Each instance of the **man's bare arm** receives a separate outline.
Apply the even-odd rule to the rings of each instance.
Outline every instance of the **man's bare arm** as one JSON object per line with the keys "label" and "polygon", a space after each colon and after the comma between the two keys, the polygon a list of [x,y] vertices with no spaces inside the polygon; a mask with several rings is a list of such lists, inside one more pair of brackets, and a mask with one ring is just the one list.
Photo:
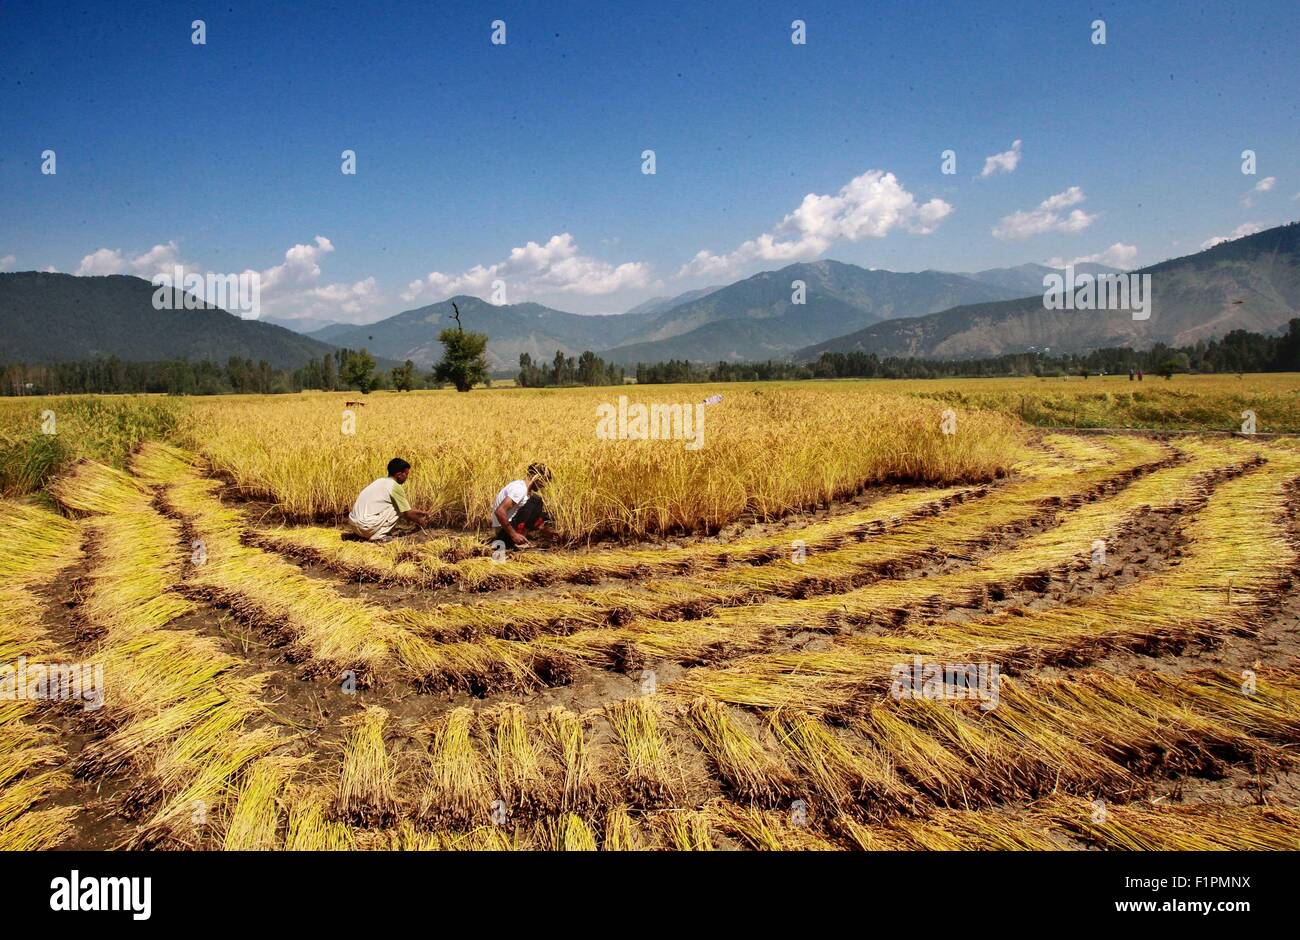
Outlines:
{"label": "man's bare arm", "polygon": [[509,519],[509,512],[515,508],[516,504],[508,495],[497,508],[494,514],[501,527],[507,531],[513,543],[517,546],[527,545],[527,539],[510,526]]}

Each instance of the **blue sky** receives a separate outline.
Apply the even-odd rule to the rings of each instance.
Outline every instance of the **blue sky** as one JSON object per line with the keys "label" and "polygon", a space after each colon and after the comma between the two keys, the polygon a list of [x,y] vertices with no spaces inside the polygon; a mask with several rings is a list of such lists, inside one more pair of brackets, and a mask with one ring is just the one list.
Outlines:
{"label": "blue sky", "polygon": [[[896,270],[958,270],[1093,257],[1135,266],[1198,250],[1208,240],[1300,218],[1300,5],[1294,1],[1084,4],[1072,2],[849,3],[783,2],[710,3],[269,4],[200,2],[63,5],[14,2],[0,4],[0,269],[150,274],[175,262],[214,272],[260,271],[266,314],[370,321],[459,292],[487,295],[500,279],[508,301],[536,300],[573,312],[618,312],[641,300],[819,257]],[[342,150],[357,152],[357,174],[340,173]],[[191,43],[191,20],[205,20],[207,45]],[[491,44],[492,20],[506,21],[506,44]],[[1256,151],[1257,174],[1242,174],[1242,150]],[[791,21],[806,22],[806,45],[791,43]],[[42,151],[56,152],[57,174],[41,174]],[[941,173],[942,151],[956,151],[957,173]],[[1105,20],[1106,45],[1093,45],[1091,23]],[[656,173],[642,173],[643,150],[655,150]],[[1004,155],[984,177],[986,157]]]}

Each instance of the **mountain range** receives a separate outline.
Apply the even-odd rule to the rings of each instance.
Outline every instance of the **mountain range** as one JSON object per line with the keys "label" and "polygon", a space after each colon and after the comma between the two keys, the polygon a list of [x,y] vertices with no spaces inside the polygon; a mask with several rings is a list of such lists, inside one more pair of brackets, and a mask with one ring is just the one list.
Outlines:
{"label": "mountain range", "polygon": [[[308,320],[245,320],[214,307],[155,311],[151,283],[131,276],[84,277],[34,272],[0,274],[0,363],[66,361],[112,355],[127,360],[252,358],[280,368],[296,367],[337,347],[366,348],[384,365],[409,359],[427,369],[442,356],[437,333],[450,326],[453,300],[466,329],[488,333],[488,365],[497,374],[514,371],[523,352],[540,361],[591,350],[608,360],[627,365],[677,358],[698,361],[812,360],[824,352],[872,351],[878,355],[952,359],[1049,348],[1055,352],[1080,352],[1107,346],[1148,347],[1157,341],[1179,346],[1239,329],[1275,333],[1300,312],[1300,223],[1291,223],[1128,273],[1151,276],[1151,316],[1138,321],[1127,311],[1050,310],[1044,303],[1044,277],[1060,271],[1037,263],[961,274],[932,270],[910,273],[874,270],[830,260],[794,264],[727,284],[645,301],[623,314],[576,315],[534,303],[495,305],[467,295],[412,309],[364,326]],[[1115,274],[1117,269],[1080,263],[1075,274]]]}
{"label": "mountain range", "polygon": [[[976,277],[936,271],[904,273],[867,269],[830,260],[793,264],[776,271],[763,272],[653,314],[621,343],[601,353],[619,363],[651,362],[672,359],[750,361],[784,357],[813,341],[829,338],[897,316],[928,313],[963,304],[1021,296],[1023,291],[986,283]],[[796,286],[802,283],[802,297],[796,302]]]}
{"label": "mountain range", "polygon": [[441,358],[442,348],[437,336],[441,330],[455,326],[452,303],[457,305],[465,329],[489,334],[487,356],[490,369],[495,372],[517,370],[520,353],[528,353],[532,358],[550,361],[558,350],[575,357],[585,350],[602,350],[618,345],[650,318],[652,314],[580,315],[559,311],[533,302],[498,306],[472,296],[458,296],[441,302],[406,311],[370,325],[356,327],[340,324],[310,334],[312,338],[337,345],[367,349],[375,355],[402,361],[409,359],[421,367],[430,367]]}
{"label": "mountain range", "polygon": [[[980,276],[940,272],[900,273],[867,269],[826,259],[761,273],[726,286],[693,291],[671,298],[655,298],[620,315],[578,316],[533,303],[494,305],[466,295],[408,311],[363,327],[333,326],[310,334],[313,338],[350,347],[364,347],[381,356],[430,366],[442,355],[437,331],[451,325],[452,300],[459,306],[464,327],[489,334],[488,364],[495,372],[516,368],[521,353],[549,361],[557,350],[576,356],[584,350],[598,351],[603,358],[622,364],[676,359],[747,361],[784,358],[813,341],[828,339],[895,316],[933,312],[961,304],[1023,296],[1024,288],[999,283],[1000,273],[988,284]],[[802,304],[793,299],[797,281],[804,283]]]}
{"label": "mountain range", "polygon": [[1300,223],[1291,223],[1127,273],[1150,276],[1150,307],[1147,319],[1137,319],[1127,310],[1050,310],[1045,305],[1041,281],[1037,295],[1014,300],[961,306],[928,315],[896,319],[802,348],[792,356],[797,361],[812,361],[824,352],[862,352],[888,356],[952,359],[980,357],[1047,348],[1057,352],[1081,352],[1107,347],[1149,348],[1153,344],[1188,345],[1239,329],[1271,334],[1284,329],[1291,318],[1300,316]]}
{"label": "mountain range", "polygon": [[155,288],[149,281],[127,275],[87,276],[39,272],[0,273],[0,362],[53,363],[115,356],[124,361],[158,361],[181,358],[225,362],[230,356],[266,361],[276,368],[294,368],[332,351],[332,346],[272,324],[239,318],[219,308],[204,305],[196,309],[183,309],[182,294],[172,291],[172,309],[155,309],[153,303]]}
{"label": "mountain range", "polygon": [[[1003,288],[1013,293],[1016,298],[1042,292],[1044,276],[1056,273],[1060,273],[1061,269],[1034,263],[1028,263],[1013,267],[991,269],[963,275],[986,284]],[[1118,269],[1092,262],[1084,262],[1074,265],[1076,273],[1081,274],[1099,275],[1118,273]]]}
{"label": "mountain range", "polygon": [[261,316],[259,321],[284,328],[296,333],[306,335],[337,325],[339,321],[323,318],[314,317],[280,318],[269,316]]}

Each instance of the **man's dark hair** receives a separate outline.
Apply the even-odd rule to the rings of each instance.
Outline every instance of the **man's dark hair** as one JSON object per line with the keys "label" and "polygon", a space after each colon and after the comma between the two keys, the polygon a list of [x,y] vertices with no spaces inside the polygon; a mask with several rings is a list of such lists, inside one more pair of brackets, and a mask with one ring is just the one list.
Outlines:
{"label": "man's dark hair", "polygon": [[390,477],[394,475],[410,468],[411,465],[405,460],[399,457],[395,457],[387,464],[387,472]]}
{"label": "man's dark hair", "polygon": [[544,484],[550,482],[552,475],[550,470],[545,464],[539,463],[534,463],[529,466],[527,471],[528,475],[537,479],[540,484]]}

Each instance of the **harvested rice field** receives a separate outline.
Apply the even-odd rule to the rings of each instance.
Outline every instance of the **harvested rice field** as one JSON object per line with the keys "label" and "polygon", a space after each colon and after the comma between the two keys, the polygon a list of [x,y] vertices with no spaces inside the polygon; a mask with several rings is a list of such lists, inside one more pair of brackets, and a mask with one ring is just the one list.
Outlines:
{"label": "harvested rice field", "polygon": [[[0,588],[0,848],[270,850],[1292,850],[1300,848],[1300,439],[1284,435],[1041,428],[1079,386],[1045,392],[1028,379],[1019,386],[862,382],[627,388],[634,401],[699,403],[715,393],[699,449],[677,440],[607,440],[592,432],[609,389],[369,395],[363,407],[330,393],[203,400],[71,399],[40,403],[68,420],[68,437],[45,447],[29,426],[39,409],[8,403],[0,413],[6,450]],[[397,454],[412,461],[411,502],[433,514],[432,526],[374,545],[342,537],[350,500]],[[505,552],[488,542],[492,493],[536,459],[550,464],[552,532],[530,550]],[[1220,408],[1229,428],[1242,401],[1235,377],[1195,388],[1171,424]],[[1300,378],[1271,376],[1260,394],[1293,402]],[[517,435],[521,413],[545,434]]]}

